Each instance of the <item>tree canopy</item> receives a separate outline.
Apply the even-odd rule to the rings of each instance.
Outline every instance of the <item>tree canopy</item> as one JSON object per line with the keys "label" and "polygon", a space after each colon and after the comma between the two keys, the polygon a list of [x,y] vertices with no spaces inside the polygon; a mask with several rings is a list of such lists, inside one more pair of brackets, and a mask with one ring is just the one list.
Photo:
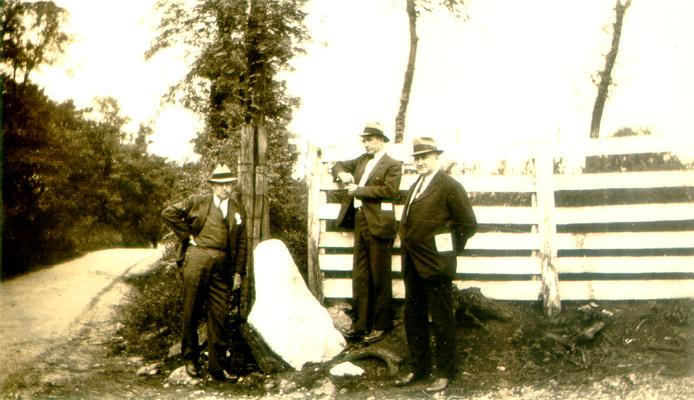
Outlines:
{"label": "tree canopy", "polygon": [[61,10],[51,2],[25,3],[8,0],[2,8],[4,34],[3,53],[2,90],[2,149],[4,153],[2,168],[3,233],[2,240],[2,277],[8,277],[25,271],[36,265],[51,263],[83,251],[118,245],[151,245],[160,240],[164,232],[159,215],[162,205],[171,195],[180,168],[162,158],[147,154],[147,136],[151,131],[143,125],[136,134],[129,134],[123,129],[128,120],[121,116],[117,102],[111,98],[101,99],[95,109],[77,109],[71,101],[58,103],[48,98],[38,86],[31,82],[29,73],[40,65],[54,61],[64,42],[60,27]]}
{"label": "tree canopy", "polygon": [[285,82],[278,78],[279,72],[289,70],[290,59],[302,51],[301,44],[308,36],[303,23],[305,13],[301,10],[306,0],[254,0],[248,1],[198,0],[191,8],[186,1],[162,1],[157,4],[162,16],[157,37],[146,56],[151,57],[161,50],[174,45],[186,44],[192,59],[191,68],[183,80],[172,87],[166,96],[169,101],[178,101],[204,117],[206,125],[194,140],[196,152],[201,155],[199,175],[201,179],[217,163],[226,163],[233,169],[238,167],[242,126],[255,118],[262,118],[267,134],[267,177],[269,182],[270,214],[271,229],[277,237],[287,242],[295,257],[305,257],[305,230],[306,196],[304,185],[291,177],[299,153],[292,141],[293,135],[287,128],[294,107],[298,106],[298,99],[287,95]]}

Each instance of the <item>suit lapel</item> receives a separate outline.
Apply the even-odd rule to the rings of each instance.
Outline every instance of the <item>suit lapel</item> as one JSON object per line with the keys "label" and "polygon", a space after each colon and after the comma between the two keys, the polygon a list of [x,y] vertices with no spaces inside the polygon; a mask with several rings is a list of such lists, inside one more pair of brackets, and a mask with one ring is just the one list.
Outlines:
{"label": "suit lapel", "polygon": [[[384,154],[377,162],[374,166],[370,173],[365,182],[368,183],[372,176],[374,176],[377,171],[385,167],[387,160],[386,161],[387,154]],[[366,163],[365,162],[364,167],[365,168],[366,167]]]}
{"label": "suit lapel", "polygon": [[416,198],[412,201],[412,204],[416,203],[427,197],[433,193],[437,188],[439,186],[439,182],[441,178],[441,171],[437,171],[437,172],[425,190]]}
{"label": "suit lapel", "polygon": [[406,222],[410,207],[411,203],[410,202],[411,197],[414,196],[414,191],[419,182],[421,178],[422,180],[421,175],[410,188],[409,188],[407,197],[405,201],[405,206],[402,217],[401,216],[401,221]]}
{"label": "suit lapel", "polygon": [[213,195],[211,194],[202,199],[199,207],[201,213],[198,218],[197,217],[193,223],[195,225],[190,228],[196,233],[200,231],[204,225],[206,221],[207,216],[209,215],[210,208],[213,201]]}

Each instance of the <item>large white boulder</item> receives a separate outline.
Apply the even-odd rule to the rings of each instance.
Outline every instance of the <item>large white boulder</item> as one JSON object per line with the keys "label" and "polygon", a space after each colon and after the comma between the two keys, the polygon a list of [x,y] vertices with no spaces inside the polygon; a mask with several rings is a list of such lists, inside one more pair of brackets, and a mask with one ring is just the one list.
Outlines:
{"label": "large white boulder", "polygon": [[254,252],[255,300],[248,321],[272,350],[296,370],[301,370],[304,364],[309,362],[316,363],[327,362],[340,353],[347,346],[344,337],[334,326],[330,314],[313,296],[306,286],[288,250],[282,241],[273,239],[259,243]]}

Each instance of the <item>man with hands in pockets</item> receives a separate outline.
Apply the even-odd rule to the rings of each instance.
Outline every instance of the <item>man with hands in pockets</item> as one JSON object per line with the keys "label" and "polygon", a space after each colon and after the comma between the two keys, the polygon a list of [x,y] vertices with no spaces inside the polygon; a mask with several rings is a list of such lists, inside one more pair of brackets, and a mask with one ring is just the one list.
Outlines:
{"label": "man with hands in pockets", "polygon": [[[395,381],[395,386],[405,386],[426,377],[430,372],[434,372],[434,380],[425,391],[432,393],[446,389],[454,371],[455,353],[455,319],[453,305],[452,281],[456,273],[458,252],[464,248],[467,240],[475,233],[477,226],[476,218],[464,188],[460,183],[440,169],[439,156],[443,151],[438,149],[435,140],[421,136],[413,141],[413,156],[419,178],[409,190],[400,226],[402,271],[405,285],[405,300],[404,323],[410,358],[410,369]],[[431,371],[432,353],[430,346],[429,314],[433,324],[433,334],[435,341],[435,371]]]}

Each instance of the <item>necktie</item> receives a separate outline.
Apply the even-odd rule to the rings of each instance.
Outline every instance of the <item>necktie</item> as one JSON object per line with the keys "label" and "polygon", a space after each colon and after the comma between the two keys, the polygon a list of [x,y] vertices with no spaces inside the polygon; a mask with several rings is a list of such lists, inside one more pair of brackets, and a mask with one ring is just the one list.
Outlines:
{"label": "necktie", "polygon": [[409,214],[409,209],[411,204],[414,200],[419,194],[423,186],[424,181],[424,177],[422,176],[421,175],[416,186],[416,189],[413,194],[409,200],[409,202],[407,205],[407,209],[405,213],[404,212],[405,220],[406,220]]}
{"label": "necktie", "polygon": [[416,199],[420,193],[424,183],[425,179],[424,177],[421,177],[419,183],[415,192],[410,200],[410,203]]}

